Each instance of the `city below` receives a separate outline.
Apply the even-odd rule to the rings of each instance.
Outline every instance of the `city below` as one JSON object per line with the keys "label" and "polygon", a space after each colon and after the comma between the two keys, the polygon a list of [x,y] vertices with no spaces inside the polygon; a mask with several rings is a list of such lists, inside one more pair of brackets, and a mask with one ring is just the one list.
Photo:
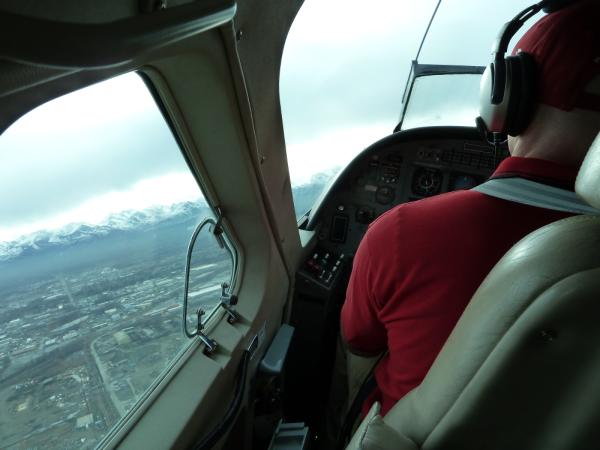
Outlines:
{"label": "city below", "polygon": [[[0,439],[0,449],[71,449],[94,448],[137,403],[191,342],[182,334],[182,304],[185,252],[189,237],[203,208],[197,208],[193,213],[151,225],[151,229],[137,229],[52,248],[2,263],[0,269],[17,265],[21,273],[29,269],[26,279],[0,279],[0,330]],[[190,284],[190,313],[200,306],[209,311],[219,303],[221,282],[230,281],[231,257],[206,235],[199,239]],[[72,261],[82,262],[79,268],[73,266]]]}
{"label": "city below", "polygon": [[[80,225],[50,232],[44,230],[13,242],[0,242],[0,405],[0,448],[13,450],[58,449],[88,449],[96,447],[123,418],[136,407],[191,342],[182,332],[182,302],[187,244],[195,226],[211,213],[206,204],[186,202],[170,206],[139,211],[129,211],[110,217],[108,222],[100,226]],[[189,311],[191,316],[200,306],[208,312],[219,303],[221,284],[230,280],[232,267],[231,255],[219,247],[213,237],[203,231],[197,240],[193,255],[189,294]],[[312,183],[293,188],[297,218],[308,210],[332,174],[319,174]],[[190,329],[195,318],[190,316]]]}

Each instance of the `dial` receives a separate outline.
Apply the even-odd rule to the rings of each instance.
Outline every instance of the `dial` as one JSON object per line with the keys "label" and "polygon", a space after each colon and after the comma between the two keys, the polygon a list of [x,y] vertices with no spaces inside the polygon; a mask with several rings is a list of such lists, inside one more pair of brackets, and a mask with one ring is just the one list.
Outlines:
{"label": "dial", "polygon": [[366,206],[360,206],[357,211],[355,218],[358,223],[364,224],[368,224],[372,222],[375,218],[376,214],[374,209],[370,207]]}
{"label": "dial", "polygon": [[390,203],[394,200],[395,194],[395,190],[388,186],[380,186],[377,190],[375,194],[375,198],[378,203],[385,205]]}
{"label": "dial", "polygon": [[450,183],[450,191],[459,190],[467,190],[472,188],[478,185],[482,181],[478,177],[470,175],[464,174],[456,174],[452,179]]}
{"label": "dial", "polygon": [[430,196],[439,193],[441,187],[442,177],[442,173],[438,170],[426,168],[420,168],[414,173],[412,187],[414,193],[423,196]]}

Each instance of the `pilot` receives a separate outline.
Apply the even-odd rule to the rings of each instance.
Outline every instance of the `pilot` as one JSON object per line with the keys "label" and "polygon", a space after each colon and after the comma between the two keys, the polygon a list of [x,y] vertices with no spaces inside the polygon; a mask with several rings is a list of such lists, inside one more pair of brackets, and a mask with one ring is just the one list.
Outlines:
{"label": "pilot", "polygon": [[[387,352],[374,370],[376,387],[363,405],[363,414],[378,400],[381,404],[381,414],[385,415],[396,402],[421,382],[477,288],[496,263],[517,241],[538,228],[573,214],[494,197],[471,189],[447,193],[398,206],[384,214],[371,224],[357,251],[341,315],[341,335],[351,353],[366,356]],[[543,17],[519,41],[512,53],[525,52],[533,55],[537,78],[536,106],[528,125],[519,135],[509,137],[508,145],[511,156],[503,161],[492,175],[493,179],[516,177],[572,191],[578,168],[600,127],[600,52],[599,1],[585,0]]]}

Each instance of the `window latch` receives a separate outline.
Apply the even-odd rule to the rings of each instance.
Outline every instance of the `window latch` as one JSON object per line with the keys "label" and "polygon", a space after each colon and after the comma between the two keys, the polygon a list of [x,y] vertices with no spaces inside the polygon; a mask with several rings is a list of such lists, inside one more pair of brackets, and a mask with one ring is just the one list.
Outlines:
{"label": "window latch", "polygon": [[212,354],[216,350],[217,346],[217,342],[209,337],[203,333],[204,325],[202,321],[202,316],[206,313],[201,307],[197,311],[197,328],[195,334],[202,342],[205,346],[204,353],[207,354]]}
{"label": "window latch", "polygon": [[220,306],[224,308],[228,317],[227,318],[228,323],[232,324],[240,320],[240,314],[231,306],[237,304],[237,296],[233,295],[228,292],[229,284],[224,281],[221,286]]}
{"label": "window latch", "polygon": [[225,248],[226,244],[225,240],[223,236],[224,231],[222,225],[223,213],[220,207],[215,208],[217,215],[217,221],[212,223],[209,229],[212,233],[221,249]]}

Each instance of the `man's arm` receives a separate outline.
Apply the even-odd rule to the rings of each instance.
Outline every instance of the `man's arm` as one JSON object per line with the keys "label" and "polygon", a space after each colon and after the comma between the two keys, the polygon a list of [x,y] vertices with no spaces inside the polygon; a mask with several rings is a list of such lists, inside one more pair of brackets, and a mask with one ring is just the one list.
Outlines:
{"label": "man's arm", "polygon": [[387,335],[384,324],[378,318],[379,306],[376,299],[376,293],[373,288],[373,262],[369,249],[369,233],[367,232],[360,245],[355,256],[351,275],[347,290],[345,303],[342,308],[341,319],[341,333],[343,341],[350,352],[359,356],[373,356],[379,354],[387,348]]}
{"label": "man's arm", "polygon": [[365,351],[355,348],[351,346],[350,345],[344,336],[343,328],[342,327],[340,331],[342,340],[347,351],[357,356],[368,358],[376,356],[381,354],[383,350],[375,351]]}

